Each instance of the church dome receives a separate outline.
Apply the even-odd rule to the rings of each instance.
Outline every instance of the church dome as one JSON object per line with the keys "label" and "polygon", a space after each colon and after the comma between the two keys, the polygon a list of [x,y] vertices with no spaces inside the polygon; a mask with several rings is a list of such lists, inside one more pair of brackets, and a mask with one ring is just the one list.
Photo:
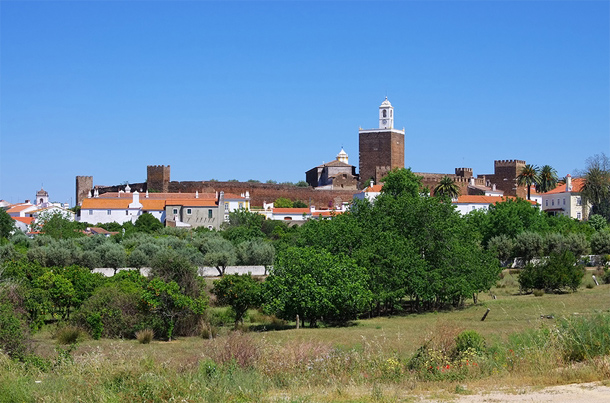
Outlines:
{"label": "church dome", "polygon": [[341,162],[348,163],[348,155],[344,150],[342,147],[341,150],[337,156],[337,158],[336,159]]}
{"label": "church dome", "polygon": [[386,96],[384,101],[382,103],[380,107],[390,107],[392,106],[387,97],[388,96]]}

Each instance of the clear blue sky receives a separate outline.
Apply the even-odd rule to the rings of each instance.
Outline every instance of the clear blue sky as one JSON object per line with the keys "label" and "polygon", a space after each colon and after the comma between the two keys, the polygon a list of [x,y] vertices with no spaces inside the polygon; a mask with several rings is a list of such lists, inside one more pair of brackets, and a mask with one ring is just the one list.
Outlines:
{"label": "clear blue sky", "polygon": [[336,156],[343,145],[353,165],[358,166],[358,128],[377,128],[378,107],[387,94],[395,109],[395,127],[406,129],[405,165],[419,172],[452,173],[455,167],[473,167],[475,174],[492,173],[495,159],[522,159],[537,165],[551,164],[561,176],[583,168],[587,156],[610,151],[610,9],[608,1],[488,1],[320,2],[94,1],[1,1],[0,6],[0,198],[12,202],[32,199],[42,183],[53,201],[74,202],[75,175],[93,175],[95,185],[145,181],[147,164],[171,164],[171,180],[252,180],[303,181],[305,171]]}

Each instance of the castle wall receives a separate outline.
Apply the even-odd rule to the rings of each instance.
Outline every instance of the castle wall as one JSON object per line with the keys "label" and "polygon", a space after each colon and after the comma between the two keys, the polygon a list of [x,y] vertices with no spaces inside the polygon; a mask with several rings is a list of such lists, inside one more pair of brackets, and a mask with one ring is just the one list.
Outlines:
{"label": "castle wall", "polygon": [[514,196],[522,198],[527,198],[527,190],[525,186],[516,186],[516,178],[527,163],[523,160],[496,160],[494,163],[494,174],[488,174],[484,175],[490,182],[496,184],[497,189],[504,191],[504,196]]}
{"label": "castle wall", "polygon": [[87,197],[90,191],[93,187],[93,176],[76,176],[76,198],[75,196],[76,204],[74,205],[79,206],[82,202]]}
{"label": "castle wall", "polygon": [[147,168],[147,189],[150,191],[155,191],[165,193],[169,192],[168,187],[170,179],[170,165],[148,165]]}

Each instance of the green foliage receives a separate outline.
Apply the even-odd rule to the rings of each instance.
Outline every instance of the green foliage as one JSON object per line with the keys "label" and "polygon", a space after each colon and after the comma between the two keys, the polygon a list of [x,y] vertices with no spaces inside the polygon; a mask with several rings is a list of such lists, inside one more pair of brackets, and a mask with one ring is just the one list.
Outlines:
{"label": "green foliage", "polygon": [[209,238],[204,247],[205,253],[203,261],[205,266],[215,267],[218,271],[220,276],[224,275],[227,266],[233,265],[236,263],[237,259],[235,248],[232,243],[222,238]]}
{"label": "green foliage", "polygon": [[513,240],[506,235],[505,234],[501,234],[490,239],[488,243],[488,249],[501,261],[506,261],[515,255],[513,253],[514,244]]}
{"label": "green foliage", "polygon": [[304,202],[300,200],[297,200],[293,202],[292,205],[293,208],[308,208],[309,206]]}
{"label": "green foliage", "polygon": [[312,328],[323,316],[325,321],[336,322],[342,322],[352,319],[368,305],[371,299],[371,292],[367,289],[368,275],[364,269],[356,265],[355,261],[344,256],[337,256],[325,251],[319,251],[312,248],[300,248],[292,247],[279,256],[270,275],[264,285],[264,299],[267,311],[275,313],[278,317],[293,320],[297,314],[304,320],[308,320]]}
{"label": "green foliage", "polygon": [[295,186],[300,187],[309,187],[309,183],[305,182],[307,181],[300,180],[302,181],[298,181],[295,185]]}
{"label": "green foliage", "polygon": [[136,231],[140,232],[149,233],[153,233],[163,228],[163,224],[156,218],[152,214],[148,213],[144,213],[138,217],[138,218],[135,222],[134,226]]}
{"label": "green foliage", "polygon": [[121,245],[115,243],[107,242],[97,247],[95,250],[100,255],[101,263],[103,267],[112,268],[114,269],[114,274],[116,274],[118,268],[124,267],[126,262],[127,255],[124,249]]}
{"label": "green foliage", "polygon": [[195,297],[200,294],[200,284],[197,277],[197,270],[184,255],[175,250],[170,249],[166,249],[157,254],[151,263],[151,267],[150,276],[159,278],[165,282],[176,282],[183,291],[188,295]]}
{"label": "green foliage", "polygon": [[207,298],[202,297],[192,298],[182,293],[178,284],[174,281],[167,283],[158,278],[152,278],[146,285],[142,293],[142,300],[144,308],[149,311],[157,313],[163,317],[166,337],[171,341],[176,319],[189,313],[202,315],[207,307]]}
{"label": "green foliage", "polygon": [[81,230],[83,229],[84,225],[70,219],[68,214],[57,211],[55,212],[41,213],[35,223],[33,223],[32,229],[35,231],[39,231],[55,239],[65,239],[82,237],[85,235]]}
{"label": "green foliage", "polygon": [[543,233],[549,231],[549,227],[546,214],[535,208],[528,201],[521,199],[514,200],[509,198],[509,200],[489,206],[487,214],[487,220],[481,223],[479,229],[483,235],[483,243],[487,244],[489,240],[495,236],[504,235],[514,239],[521,233],[525,231],[539,233]]}
{"label": "green foliage", "polygon": [[473,330],[462,331],[456,338],[455,343],[455,356],[459,356],[471,350],[477,353],[484,353],[486,350],[486,344],[484,338],[477,332]]}
{"label": "green foliage", "polygon": [[275,208],[291,208],[293,207],[293,203],[290,199],[282,197],[278,198],[273,203]]}
{"label": "green foliage", "polygon": [[526,164],[522,169],[516,179],[518,185],[527,187],[527,199],[531,200],[530,193],[531,195],[531,186],[535,185],[539,187],[540,181],[539,169],[537,166],[530,164]]}
{"label": "green foliage", "polygon": [[587,221],[589,225],[595,229],[595,231],[600,231],[607,228],[608,222],[602,215],[598,214],[593,214],[589,216],[588,221]]}
{"label": "green foliage", "polygon": [[104,328],[101,314],[98,312],[89,314],[86,318],[86,322],[91,330],[91,334],[94,340],[98,340],[101,338]]}
{"label": "green foliage", "polygon": [[460,195],[460,191],[459,187],[452,178],[448,177],[449,176],[444,176],[439,183],[434,189],[434,196],[447,198],[452,199],[456,198]]}
{"label": "green foliage", "polygon": [[557,186],[558,179],[556,170],[549,165],[544,165],[539,172],[539,181],[535,184],[537,193],[545,193],[553,189]]}
{"label": "green foliage", "polygon": [[26,356],[29,349],[27,343],[27,328],[24,321],[21,317],[15,310],[11,303],[0,299],[0,349],[12,358],[19,360],[23,360]]}
{"label": "green foliage", "polygon": [[66,320],[70,314],[70,310],[73,306],[76,293],[72,284],[69,280],[62,275],[56,273],[52,270],[48,270],[33,282],[33,286],[47,292],[52,305],[51,315],[58,316]]}
{"label": "green foliage", "polygon": [[275,249],[271,243],[260,239],[256,239],[240,243],[236,248],[236,252],[239,264],[244,265],[262,265],[267,266],[272,265],[275,257]]}
{"label": "green foliage", "polygon": [[148,265],[150,261],[150,256],[146,254],[142,249],[136,249],[130,253],[127,260],[129,267],[135,268],[139,269]]}
{"label": "green foliage", "polygon": [[602,357],[610,355],[610,315],[601,313],[588,317],[577,317],[560,320],[558,326],[559,340],[561,344],[564,358],[570,361],[581,361],[597,357]]}
{"label": "green foliage", "polygon": [[595,233],[591,238],[591,249],[594,254],[610,254],[610,231],[603,230],[605,231],[600,231]]}
{"label": "green foliage", "polygon": [[422,180],[423,178],[412,173],[411,169],[400,168],[396,168],[381,180],[383,183],[382,193],[390,195],[395,197],[404,194],[414,197],[418,196],[422,190]]}
{"label": "green foliage", "polygon": [[15,229],[15,222],[11,217],[4,209],[0,208],[0,238],[8,238]]}
{"label": "green foliage", "polygon": [[519,277],[519,283],[521,291],[530,291],[535,289],[539,289],[558,292],[567,289],[575,292],[580,285],[584,274],[584,268],[576,264],[577,260],[572,253],[567,250],[560,254],[551,254],[549,258],[537,264],[528,264],[521,271]]}
{"label": "green foliage", "polygon": [[585,234],[581,233],[570,233],[565,237],[567,250],[571,251],[577,258],[583,255],[588,254],[589,250],[589,242]]}
{"label": "green foliage", "polygon": [[71,345],[76,343],[81,340],[86,336],[83,332],[79,327],[71,325],[61,326],[57,331],[56,337],[59,344],[66,345]]}
{"label": "green foliage", "polygon": [[582,200],[584,207],[588,203],[592,204],[594,208],[610,200],[610,161],[604,153],[601,153],[589,158],[587,161],[587,167],[584,176],[585,182],[581,190]]}
{"label": "green foliage", "polygon": [[258,238],[262,238],[266,235],[261,231],[265,217],[262,215],[242,209],[240,209],[229,213],[229,223],[224,225],[224,230],[221,235],[226,239],[231,241],[235,244]]}
{"label": "green foliage", "polygon": [[237,328],[239,322],[242,321],[247,309],[260,306],[261,300],[261,286],[259,282],[253,279],[251,275],[239,275],[225,275],[222,279],[214,281],[214,286],[211,292],[216,296],[218,305],[229,305],[235,313],[235,328]]}
{"label": "green foliage", "polygon": [[543,249],[543,239],[541,235],[537,233],[533,232],[526,231],[521,233],[516,236],[514,248],[516,256],[523,258],[525,262],[529,262],[535,257],[541,256]]}

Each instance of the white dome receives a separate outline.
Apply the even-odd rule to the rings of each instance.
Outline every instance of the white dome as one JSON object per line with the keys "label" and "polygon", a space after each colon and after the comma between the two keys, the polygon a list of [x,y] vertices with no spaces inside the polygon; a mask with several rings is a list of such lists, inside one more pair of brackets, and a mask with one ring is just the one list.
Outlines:
{"label": "white dome", "polygon": [[390,102],[388,101],[387,96],[384,101],[382,103],[380,107],[390,107],[392,106]]}

